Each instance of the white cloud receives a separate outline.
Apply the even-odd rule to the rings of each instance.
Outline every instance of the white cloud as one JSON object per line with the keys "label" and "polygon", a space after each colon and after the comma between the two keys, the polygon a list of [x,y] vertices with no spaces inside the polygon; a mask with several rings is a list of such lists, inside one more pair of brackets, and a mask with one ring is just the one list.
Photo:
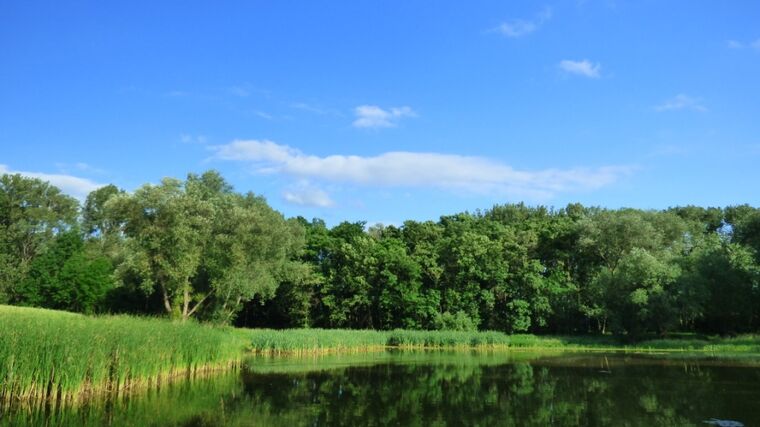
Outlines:
{"label": "white cloud", "polygon": [[303,102],[295,102],[288,105],[292,108],[300,110],[319,115],[328,115],[342,117],[345,115],[337,109],[323,107],[323,106],[311,104]]}
{"label": "white cloud", "polygon": [[754,50],[760,52],[760,38],[753,41],[747,42],[745,43],[740,41],[734,40],[729,40],[726,42],[726,46],[731,49],[742,50],[740,49],[749,48]]}
{"label": "white cloud", "polygon": [[566,60],[560,61],[559,66],[560,69],[567,73],[592,78],[598,78],[600,75],[600,71],[601,67],[599,63],[594,64],[585,59],[580,61]]}
{"label": "white cloud", "polygon": [[254,112],[253,110],[253,114],[260,118],[267,120],[272,120],[275,118],[270,114],[259,110],[255,110]]}
{"label": "white cloud", "polygon": [[77,168],[82,171],[89,172],[101,172],[101,170],[93,167],[90,165],[84,162],[78,162],[73,165]]}
{"label": "white cloud", "polygon": [[185,97],[190,95],[190,92],[181,90],[171,90],[173,91],[166,92],[165,95],[169,97]]}
{"label": "white cloud", "polygon": [[180,134],[180,142],[187,144],[192,144],[205,145],[208,140],[206,136],[202,135]]}
{"label": "white cloud", "polygon": [[436,188],[463,193],[506,195],[539,199],[546,199],[562,192],[592,190],[611,184],[632,171],[632,167],[610,166],[598,168],[550,169],[535,171],[517,170],[507,165],[481,157],[419,152],[389,152],[374,156],[332,155],[324,157],[304,154],[299,150],[267,140],[236,140],[229,144],[213,147],[215,159],[251,162],[257,172],[283,174],[301,179],[311,179],[368,186]]}
{"label": "white cloud", "polygon": [[233,86],[229,88],[228,87],[228,92],[232,95],[238,97],[248,97],[251,93],[250,89],[246,86],[248,85],[245,85],[241,86]]}
{"label": "white cloud", "polygon": [[552,18],[552,8],[546,7],[532,20],[517,19],[504,22],[492,30],[501,34],[506,37],[513,38],[519,38],[530,34],[537,30],[547,21]]}
{"label": "white cloud", "polygon": [[323,190],[314,186],[307,181],[301,181],[300,183],[285,190],[282,195],[283,199],[289,203],[303,206],[320,207],[330,207],[334,205],[334,202],[327,193]]}
{"label": "white cloud", "polygon": [[84,162],[77,162],[72,164],[59,162],[54,164],[60,173],[67,175],[70,174],[70,170],[75,170],[91,174],[104,174],[107,172],[105,170],[95,167]]}
{"label": "white cloud", "polygon": [[507,37],[513,38],[517,38],[531,33],[535,31],[537,27],[535,23],[531,21],[519,20],[514,20],[506,22],[499,25],[497,29],[501,34]]}
{"label": "white cloud", "polygon": [[90,192],[104,186],[88,179],[64,174],[52,174],[37,172],[11,170],[5,165],[0,164],[0,174],[19,174],[26,177],[42,179],[59,188],[63,192],[83,201]]}
{"label": "white cloud", "polygon": [[398,107],[394,107],[386,110],[374,105],[362,105],[355,108],[354,111],[356,118],[353,123],[353,127],[364,128],[376,128],[395,127],[400,119],[407,117],[416,117],[416,113],[408,106]]}
{"label": "white cloud", "polygon": [[707,108],[702,104],[702,100],[700,98],[696,98],[683,94],[679,94],[654,107],[654,110],[660,112],[680,110],[688,110],[702,112],[706,112]]}

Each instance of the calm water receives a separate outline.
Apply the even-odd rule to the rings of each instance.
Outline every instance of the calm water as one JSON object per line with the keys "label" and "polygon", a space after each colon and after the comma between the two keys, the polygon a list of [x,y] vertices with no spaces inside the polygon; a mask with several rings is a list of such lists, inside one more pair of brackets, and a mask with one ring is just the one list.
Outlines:
{"label": "calm water", "polygon": [[25,408],[5,409],[0,424],[7,425],[219,426],[223,425],[246,426],[398,425],[537,426],[557,425],[652,426],[707,425],[704,421],[714,419],[739,421],[746,426],[760,426],[760,367],[733,362],[667,359],[637,356],[582,354],[526,354],[439,352],[389,352],[374,354],[301,358],[254,358],[246,371],[180,382],[164,388],[110,401],[99,401],[78,409],[52,410]]}

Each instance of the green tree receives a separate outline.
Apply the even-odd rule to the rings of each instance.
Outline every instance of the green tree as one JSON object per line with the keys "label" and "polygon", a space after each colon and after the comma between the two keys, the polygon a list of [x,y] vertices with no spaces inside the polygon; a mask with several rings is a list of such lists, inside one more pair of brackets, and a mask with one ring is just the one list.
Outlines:
{"label": "green tree", "polygon": [[211,227],[211,233],[204,245],[199,277],[205,279],[205,296],[211,296],[205,311],[214,318],[228,323],[242,308],[244,303],[259,295],[264,301],[273,297],[280,282],[284,279],[297,286],[310,277],[301,262],[295,259],[304,244],[303,227],[296,221],[286,221],[281,214],[271,209],[263,198],[250,193],[243,195],[234,193],[216,172],[208,172],[200,176],[190,175],[187,183],[188,191],[204,201],[212,204],[215,212]]}
{"label": "green tree", "polygon": [[300,228],[296,222],[287,222],[282,216],[267,205],[264,199],[251,193],[244,195],[236,194],[217,172],[210,171],[200,175],[190,174],[185,182],[167,178],[159,185],[145,185],[131,195],[124,194],[113,196],[106,204],[110,221],[121,224],[125,238],[126,255],[119,268],[122,278],[137,274],[145,291],[158,290],[165,311],[172,316],[185,320],[203,311],[206,317],[220,321],[230,321],[241,308],[243,303],[257,295],[272,296],[278,283],[277,276],[287,269],[292,254],[299,250],[302,243]]}
{"label": "green tree", "polygon": [[330,230],[331,239],[329,251],[326,255],[323,271],[326,280],[320,290],[320,298],[322,317],[327,326],[336,327],[375,328],[377,319],[373,318],[374,313],[372,296],[373,288],[369,274],[376,269],[376,260],[373,256],[374,247],[378,242],[364,233],[363,223],[342,223]]}
{"label": "green tree", "polygon": [[409,255],[403,242],[396,238],[388,238],[382,240],[375,248],[375,257],[378,265],[372,279],[377,295],[378,326],[383,329],[403,328],[412,329],[418,329],[430,322],[431,317],[435,315],[435,311],[429,311],[430,304],[424,300],[426,296],[422,293],[421,284],[421,268]]}
{"label": "green tree", "polygon": [[605,268],[596,279],[605,287],[604,298],[610,314],[610,322],[614,332],[625,333],[634,338],[648,331],[663,333],[673,328],[677,322],[673,286],[680,273],[678,266],[670,262],[667,258],[655,256],[644,249],[635,248],[626,254],[618,265],[618,269],[615,273]]}
{"label": "green tree", "polygon": [[194,314],[208,295],[194,291],[191,280],[198,270],[204,245],[208,241],[211,231],[211,220],[215,213],[213,205],[187,192],[184,183],[175,179],[166,178],[158,185],[144,185],[132,194],[124,194],[112,197],[107,204],[110,219],[116,223],[123,223],[123,232],[126,237],[125,246],[126,255],[118,269],[121,276],[134,275],[140,278],[141,287],[147,292],[158,289],[165,311],[172,316],[185,320]]}
{"label": "green tree", "polygon": [[[586,219],[582,226],[579,249],[587,254],[589,262],[597,266],[587,282],[581,286],[581,310],[588,317],[596,320],[600,331],[604,332],[610,319],[621,315],[614,310],[628,306],[620,303],[620,292],[626,292],[616,288],[616,283],[627,283],[628,277],[617,277],[619,268],[625,262],[626,272],[633,270],[636,262],[648,262],[661,257],[668,258],[682,250],[685,231],[684,223],[675,214],[624,209],[617,211],[601,211]],[[639,291],[634,295],[627,296],[629,301],[636,300],[638,305],[645,305],[649,298],[644,296],[644,291]],[[617,329],[632,329],[631,324]],[[643,316],[638,316],[639,321]]]}
{"label": "green tree", "polygon": [[105,302],[108,294],[114,287],[114,268],[109,259],[99,254],[93,250],[85,248],[86,249],[73,254],[66,262],[58,275],[57,288],[53,295],[56,308],[72,311],[87,313],[94,313],[106,310]]}
{"label": "green tree", "polygon": [[100,254],[96,247],[88,246],[77,230],[71,230],[57,234],[47,250],[32,261],[28,275],[19,288],[18,293],[18,304],[89,313],[103,310],[107,293],[114,287],[112,266],[109,260]]}
{"label": "green tree", "polygon": [[15,301],[18,297],[16,287],[25,280],[30,266],[34,258],[45,250],[56,234],[69,228],[75,224],[78,205],[76,200],[61,193],[59,189],[48,183],[35,178],[28,178],[17,174],[11,175],[5,174],[0,177],[0,302]]}
{"label": "green tree", "polygon": [[114,218],[110,216],[106,208],[106,203],[113,197],[119,195],[123,195],[124,191],[119,189],[114,185],[108,185],[92,191],[87,197],[82,212],[82,225],[83,229],[87,234],[96,235],[102,239],[114,233],[119,231],[120,224],[114,222]]}
{"label": "green tree", "polygon": [[760,268],[754,259],[752,250],[736,243],[722,242],[716,239],[695,252],[689,269],[683,278],[696,296],[697,303],[692,310],[696,318],[693,323],[701,324],[703,329],[709,332],[717,332],[722,334],[755,331],[760,327]]}

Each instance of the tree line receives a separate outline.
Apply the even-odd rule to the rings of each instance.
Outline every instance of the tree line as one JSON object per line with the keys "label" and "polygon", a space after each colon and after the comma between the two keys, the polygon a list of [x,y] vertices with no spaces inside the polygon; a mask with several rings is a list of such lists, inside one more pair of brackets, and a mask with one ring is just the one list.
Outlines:
{"label": "tree line", "polygon": [[214,170],[180,180],[168,178],[128,193],[110,184],[90,193],[83,205],[42,180],[7,174],[0,177],[0,303],[53,308],[88,313],[128,313],[156,315],[252,327],[321,327],[330,328],[499,330],[511,333],[615,333],[631,337],[672,332],[739,333],[760,331],[760,209],[745,204],[723,208],[688,206],[662,210],[608,209],[571,204],[559,209],[512,204],[497,205],[487,210],[443,216],[437,221],[407,221],[396,227],[346,221],[330,228],[321,219],[285,218],[257,194],[237,192]]}

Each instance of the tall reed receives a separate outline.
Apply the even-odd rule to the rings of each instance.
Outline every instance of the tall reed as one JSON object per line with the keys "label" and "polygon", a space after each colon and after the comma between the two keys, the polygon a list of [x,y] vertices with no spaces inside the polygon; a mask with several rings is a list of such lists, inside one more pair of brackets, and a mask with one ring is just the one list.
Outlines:
{"label": "tall reed", "polygon": [[181,324],[166,320],[125,316],[90,317],[71,313],[40,309],[0,306],[0,401],[19,399],[24,400],[75,401],[88,394],[101,391],[119,392],[141,383],[157,383],[169,376],[196,372],[239,363],[248,344],[241,334],[229,328],[218,328],[191,323]]}

